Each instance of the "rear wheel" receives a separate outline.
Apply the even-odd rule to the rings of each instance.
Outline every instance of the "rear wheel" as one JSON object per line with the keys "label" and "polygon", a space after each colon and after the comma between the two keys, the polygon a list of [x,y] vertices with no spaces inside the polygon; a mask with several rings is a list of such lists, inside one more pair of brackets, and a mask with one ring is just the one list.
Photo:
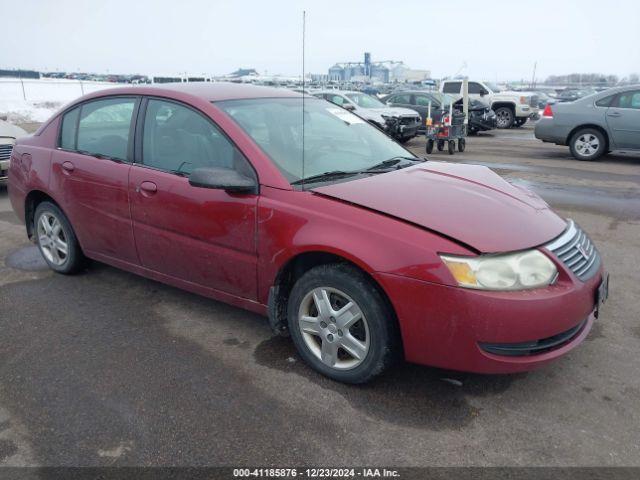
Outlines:
{"label": "rear wheel", "polygon": [[512,109],[508,107],[500,107],[495,111],[496,117],[496,122],[497,128],[502,129],[507,129],[512,127],[514,123],[514,114]]}
{"label": "rear wheel", "polygon": [[449,140],[448,143],[448,152],[451,156],[452,155],[455,153],[455,141],[453,140]]}
{"label": "rear wheel", "polygon": [[34,214],[34,230],[38,247],[50,268],[59,273],[68,274],[76,272],[84,265],[85,259],[71,225],[65,215],[55,204],[46,201],[39,204]]}
{"label": "rear wheel", "polygon": [[430,139],[428,139],[426,145],[426,152],[427,154],[431,154],[433,150],[434,146],[434,140]]}
{"label": "rear wheel", "polygon": [[437,150],[439,151],[443,151],[445,146],[445,141],[443,140],[438,140],[437,143]]}
{"label": "rear wheel", "polygon": [[464,138],[460,138],[458,141],[458,148],[459,152],[464,152],[464,151],[466,147],[466,141]]}
{"label": "rear wheel", "polygon": [[300,355],[312,368],[333,379],[348,383],[365,383],[386,369],[396,357],[399,351],[396,324],[392,313],[378,289],[363,273],[354,267],[343,264],[318,265],[305,273],[294,285],[288,303],[288,319],[291,336]]}
{"label": "rear wheel", "polygon": [[604,136],[599,130],[588,128],[577,131],[570,140],[570,150],[575,159],[586,161],[592,161],[597,159],[603,155],[607,149],[606,140]]}

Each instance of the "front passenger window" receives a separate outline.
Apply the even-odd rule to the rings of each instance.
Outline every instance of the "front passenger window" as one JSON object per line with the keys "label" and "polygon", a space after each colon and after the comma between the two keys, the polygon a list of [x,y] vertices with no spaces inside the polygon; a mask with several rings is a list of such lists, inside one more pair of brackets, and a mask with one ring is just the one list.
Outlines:
{"label": "front passenger window", "polygon": [[195,168],[212,167],[246,170],[247,166],[243,156],[212,122],[194,110],[173,102],[150,99],[146,109],[144,124],[142,147],[142,164],[165,171],[189,175]]}
{"label": "front passenger window", "polygon": [[621,108],[640,109],[640,91],[630,91],[623,93],[619,94],[617,102],[617,107]]}

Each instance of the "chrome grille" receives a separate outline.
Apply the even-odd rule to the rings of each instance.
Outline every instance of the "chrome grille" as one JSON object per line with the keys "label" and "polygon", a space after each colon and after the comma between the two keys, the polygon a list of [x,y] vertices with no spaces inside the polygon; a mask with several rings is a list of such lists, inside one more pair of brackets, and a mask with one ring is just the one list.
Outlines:
{"label": "chrome grille", "polygon": [[13,144],[3,144],[1,145],[0,146],[0,161],[9,160],[10,158],[13,147]]}
{"label": "chrome grille", "polygon": [[579,278],[584,281],[592,277],[597,271],[600,265],[600,256],[595,246],[586,233],[571,220],[569,220],[569,226],[562,235],[552,242],[544,246],[550,251],[561,261]]}

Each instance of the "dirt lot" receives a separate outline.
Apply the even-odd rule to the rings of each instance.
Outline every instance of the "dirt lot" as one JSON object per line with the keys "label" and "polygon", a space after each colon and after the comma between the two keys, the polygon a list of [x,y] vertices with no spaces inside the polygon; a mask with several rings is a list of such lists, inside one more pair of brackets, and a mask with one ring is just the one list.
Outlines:
{"label": "dirt lot", "polygon": [[[511,376],[467,375],[408,365],[401,366],[371,384],[359,387],[337,384],[319,376],[301,363],[287,339],[273,338],[264,318],[96,263],[80,276],[65,277],[48,272],[26,239],[23,227],[13,214],[4,189],[0,193],[0,465],[362,465],[640,465],[640,271],[640,156],[616,152],[593,164],[572,160],[567,148],[545,145],[534,139],[531,126],[470,138],[463,154],[434,153],[431,160],[486,164],[508,179],[536,189],[557,211],[578,221],[597,244],[612,275],[610,299],[586,342],[562,360],[540,371]],[[409,146],[417,152],[424,152],[424,140],[416,139]]]}

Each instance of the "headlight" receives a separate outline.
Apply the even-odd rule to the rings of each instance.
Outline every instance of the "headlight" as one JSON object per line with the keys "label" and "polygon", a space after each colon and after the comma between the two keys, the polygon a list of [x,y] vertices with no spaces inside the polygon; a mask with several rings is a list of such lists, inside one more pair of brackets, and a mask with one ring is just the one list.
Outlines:
{"label": "headlight", "polygon": [[441,255],[441,258],[461,287],[486,290],[522,290],[547,286],[553,282],[557,274],[557,269],[551,260],[538,250],[531,250],[518,253],[499,255],[483,255],[475,257],[469,257]]}

